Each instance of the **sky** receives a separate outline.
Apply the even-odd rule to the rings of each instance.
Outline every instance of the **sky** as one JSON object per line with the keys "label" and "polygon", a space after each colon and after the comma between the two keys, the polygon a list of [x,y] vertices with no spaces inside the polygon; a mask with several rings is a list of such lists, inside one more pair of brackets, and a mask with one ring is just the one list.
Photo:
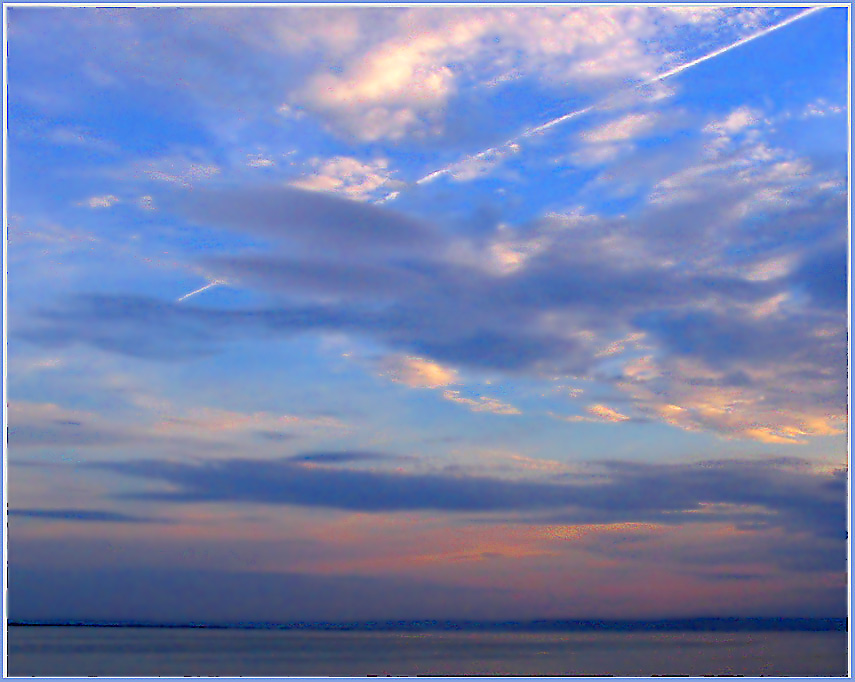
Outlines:
{"label": "sky", "polygon": [[412,619],[670,618],[704,616],[842,616],[846,614],[847,440],[847,7],[495,6],[419,7],[6,8],[8,52],[7,222],[9,619],[179,622]]}

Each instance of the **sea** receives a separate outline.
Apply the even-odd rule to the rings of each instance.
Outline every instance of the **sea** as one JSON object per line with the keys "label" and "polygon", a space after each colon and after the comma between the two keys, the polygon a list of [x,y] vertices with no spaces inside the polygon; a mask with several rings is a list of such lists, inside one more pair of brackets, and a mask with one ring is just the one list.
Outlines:
{"label": "sea", "polygon": [[846,632],[482,632],[451,631],[423,632],[310,631],[296,630],[129,627],[8,626],[8,676],[81,676],[137,677],[160,676],[354,677],[373,676],[668,676],[848,676],[848,636]]}

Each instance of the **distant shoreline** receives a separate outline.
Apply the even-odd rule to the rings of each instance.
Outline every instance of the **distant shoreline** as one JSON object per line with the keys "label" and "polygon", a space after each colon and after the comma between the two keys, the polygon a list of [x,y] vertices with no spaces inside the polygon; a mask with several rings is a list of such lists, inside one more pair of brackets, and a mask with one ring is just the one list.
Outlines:
{"label": "distant shoreline", "polygon": [[349,622],[299,622],[167,623],[124,621],[8,621],[8,627],[85,627],[197,629],[284,630],[313,631],[407,632],[422,631],[507,632],[589,632],[596,631],[635,632],[846,632],[848,624],[847,618],[777,618],[767,617],[751,618],[741,617],[725,618],[708,618],[645,620],[577,620],[477,621],[400,620]]}

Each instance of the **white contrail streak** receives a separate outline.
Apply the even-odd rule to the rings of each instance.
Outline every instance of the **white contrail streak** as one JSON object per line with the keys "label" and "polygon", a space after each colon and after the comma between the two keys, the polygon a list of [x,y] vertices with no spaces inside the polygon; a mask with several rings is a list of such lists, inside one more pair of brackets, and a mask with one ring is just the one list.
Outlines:
{"label": "white contrail streak", "polygon": [[[501,151],[515,151],[512,147],[520,140],[543,132],[548,129],[597,109],[611,102],[618,96],[639,88],[665,80],[695,66],[778,30],[826,7],[816,6],[799,13],[780,22],[703,56],[680,65],[647,80],[613,94],[587,107],[568,113],[542,124],[530,128],[501,144],[465,158],[461,160],[432,172],[416,181],[416,185],[426,184],[470,162],[479,160]],[[393,200],[398,193],[393,193],[382,198],[377,203]]]}
{"label": "white contrail streak", "polygon": [[645,81],[642,85],[651,84],[668,78],[696,65],[706,61],[754,40],[764,36],[825,8],[821,6],[816,6],[804,11],[768,28],[746,37],[706,55],[681,65]]}
{"label": "white contrail streak", "polygon": [[213,287],[225,283],[221,280],[213,280],[208,284],[196,290],[190,292],[182,296],[175,301],[177,302],[181,302],[190,297],[200,293]]}

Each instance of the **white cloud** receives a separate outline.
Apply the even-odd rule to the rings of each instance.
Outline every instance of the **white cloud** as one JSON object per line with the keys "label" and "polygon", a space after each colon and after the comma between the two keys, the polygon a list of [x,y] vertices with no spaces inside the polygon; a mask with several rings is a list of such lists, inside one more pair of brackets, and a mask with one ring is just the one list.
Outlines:
{"label": "white cloud", "polygon": [[145,394],[131,395],[131,402],[142,410],[143,421],[121,421],[91,412],[67,408],[58,404],[20,401],[10,402],[8,415],[13,437],[17,434],[20,444],[39,447],[52,444],[71,443],[84,443],[94,445],[108,445],[122,441],[142,442],[146,441],[163,442],[179,440],[190,440],[210,443],[260,432],[286,435],[330,429],[337,430],[347,428],[343,423],[332,417],[311,417],[265,412],[245,413],[217,408],[203,407],[177,411],[166,401]]}
{"label": "white cloud", "polygon": [[99,242],[98,238],[90,234],[74,230],[53,222],[40,223],[32,226],[23,222],[19,216],[11,215],[8,222],[8,235],[10,247],[23,242],[31,242],[48,244],[57,249],[70,249]]}
{"label": "white cloud", "polygon": [[743,106],[730,112],[725,118],[711,121],[703,130],[705,132],[732,135],[743,131],[757,124],[761,119],[760,112],[747,106]]}
{"label": "white cloud", "polygon": [[[645,137],[652,131],[659,121],[659,115],[652,113],[630,113],[599,126],[580,135],[585,144],[580,148],[567,157],[573,163],[580,166],[597,166],[613,161],[618,157],[634,150],[633,140]],[[559,164],[565,159],[558,159]]]}
{"label": "white cloud", "polygon": [[791,296],[786,292],[782,292],[757,303],[749,307],[749,315],[755,318],[762,318],[779,313],[785,303],[791,300]]}
{"label": "white cloud", "polygon": [[603,125],[591,131],[585,132],[582,136],[586,141],[599,143],[625,141],[637,138],[650,131],[657,121],[657,115],[650,113],[632,113]]}
{"label": "white cloud", "polygon": [[275,161],[264,156],[260,154],[247,156],[246,165],[253,167],[272,167],[276,165]]}
{"label": "white cloud", "polygon": [[[636,408],[664,422],[688,431],[709,430],[725,438],[784,444],[804,443],[804,436],[832,435],[845,433],[846,415],[823,411],[817,406],[804,405],[797,408],[779,401],[769,401],[764,393],[777,393],[787,380],[779,378],[779,371],[746,366],[741,369],[759,387],[722,385],[725,373],[705,367],[700,361],[686,359],[671,361],[664,366],[657,365],[652,358],[644,358],[642,363],[637,360],[628,364],[624,374],[628,380],[618,385],[631,395]],[[821,381],[814,380],[815,386],[805,385],[800,388],[805,392],[821,387]],[[784,386],[783,391],[791,391],[790,386]]]}
{"label": "white cloud", "polygon": [[[816,192],[824,190],[808,161],[796,157],[787,150],[771,147],[754,137],[739,138],[735,141],[726,134],[721,134],[706,161],[685,168],[655,184],[649,200],[657,204],[672,204],[702,201],[713,192],[732,197],[722,206],[730,224],[735,225],[748,216],[762,211],[791,209],[809,202]],[[749,119],[742,109],[741,113],[729,130],[736,130]],[[722,224],[719,229],[728,229],[728,225]],[[750,116],[759,116],[759,112],[753,112]]]}
{"label": "white cloud", "polygon": [[768,281],[784,277],[790,273],[796,264],[796,258],[794,254],[789,254],[760,261],[749,268],[745,276],[749,281]]}
{"label": "white cloud", "polygon": [[115,144],[97,137],[89,131],[78,127],[57,126],[41,133],[41,137],[62,146],[70,146],[83,147],[104,153],[115,153],[118,149]]}
{"label": "white cloud", "polygon": [[824,117],[830,115],[839,114],[846,111],[846,107],[844,106],[833,105],[822,98],[819,98],[806,106],[802,114],[803,117]]}
{"label": "white cloud", "polygon": [[303,417],[287,414],[278,414],[267,412],[246,413],[215,408],[203,407],[190,409],[179,416],[165,416],[153,426],[153,431],[161,435],[197,435],[202,436],[213,433],[238,433],[250,430],[260,430],[277,431],[281,429],[306,428],[343,428],[344,424],[331,417]]}
{"label": "white cloud", "polygon": [[627,421],[631,418],[613,409],[605,405],[600,404],[596,404],[585,408],[588,413],[602,421],[617,422]]}
{"label": "white cloud", "polygon": [[591,417],[587,417],[582,415],[561,415],[551,412],[546,413],[551,417],[564,421],[571,423],[593,422],[595,419]]}
{"label": "white cloud", "polygon": [[447,400],[465,405],[473,412],[489,412],[502,415],[518,415],[522,412],[512,405],[500,401],[496,399],[483,396],[480,396],[476,399],[461,397],[459,391],[453,390],[444,390],[443,397]]}
{"label": "white cloud", "polygon": [[622,144],[592,144],[586,146],[572,154],[569,158],[575,164],[581,166],[596,166],[604,164],[614,160],[619,156],[634,149],[632,145]]}
{"label": "white cloud", "polygon": [[497,148],[493,148],[467,158],[451,166],[447,169],[452,178],[459,182],[469,181],[485,175],[509,157],[519,152],[521,148],[519,144],[513,142]]}
{"label": "white cloud", "polygon": [[[513,239],[514,235],[510,228],[505,225],[500,225],[498,231],[497,238],[489,247],[488,271],[504,275],[513,273],[524,267],[528,260],[548,248],[549,240],[547,236],[542,234],[525,239]],[[481,259],[478,255],[473,258],[476,265]]]}
{"label": "white cloud", "polygon": [[634,332],[621,339],[615,341],[596,353],[596,357],[602,357],[616,355],[622,353],[625,349],[625,345],[632,343],[637,345],[645,336],[645,334],[640,332]]}
{"label": "white cloud", "polygon": [[352,157],[339,156],[328,159],[313,159],[309,162],[315,169],[313,173],[291,182],[292,185],[304,189],[341,193],[352,199],[364,200],[372,197],[377,189],[389,190],[395,183],[391,179],[391,172],[387,169],[388,162],[382,158],[364,162]]}
{"label": "white cloud", "polygon": [[447,27],[451,32],[422,32],[395,36],[377,46],[372,46],[341,75],[321,73],[311,79],[303,95],[316,108],[340,115],[340,122],[361,138],[367,140],[400,137],[418,122],[417,113],[434,109],[441,105],[455,89],[453,72],[445,62],[455,47],[470,41],[485,30],[477,19],[473,21],[459,21]]}
{"label": "white cloud", "polygon": [[605,405],[599,404],[587,406],[586,411],[590,416],[580,415],[560,415],[550,412],[548,413],[551,417],[572,423],[608,422],[615,423],[630,421],[631,418]]}
{"label": "white cloud", "polygon": [[381,22],[358,38],[351,34],[344,68],[340,73],[320,72],[310,77],[302,91],[289,97],[288,109],[301,104],[329,115],[336,125],[364,140],[395,139],[416,131],[427,132],[440,130],[445,107],[463,83],[494,87],[511,79],[532,77],[549,86],[565,88],[568,84],[602,93],[630,82],[640,83],[654,76],[672,55],[653,47],[656,37],[685,24],[698,23],[699,13],[671,13],[665,23],[660,8],[626,7],[417,8],[399,11],[394,21]]}
{"label": "white cloud", "polygon": [[180,156],[168,156],[142,162],[136,165],[137,171],[154,180],[180,185],[186,187],[192,186],[193,182],[207,180],[221,173],[221,168],[213,163],[195,160]]}
{"label": "white cloud", "polygon": [[[247,40],[260,41],[263,48],[290,53],[304,53],[314,50],[322,50],[328,54],[339,55],[347,53],[359,43],[368,27],[367,23],[371,21],[378,22],[377,13],[342,11],[338,8],[325,7],[321,8],[293,7],[284,13],[276,10],[264,13],[258,22],[252,22],[253,15],[248,16],[249,21],[245,27],[244,35]],[[222,12],[222,22],[233,27],[235,16],[242,17],[242,13],[226,11]]]}
{"label": "white cloud", "polygon": [[22,366],[22,371],[32,371],[53,370],[62,367],[65,363],[64,359],[57,357],[48,357],[30,361]]}
{"label": "white cloud", "polygon": [[50,422],[81,422],[98,418],[96,414],[88,411],[67,408],[53,403],[40,403],[17,400],[9,402],[8,409],[9,422],[11,426],[23,424],[46,424]]}
{"label": "white cloud", "polygon": [[706,24],[718,21],[724,8],[705,6],[675,6],[673,7],[661,7],[660,10],[664,12],[681,23],[686,23],[691,25]]}
{"label": "white cloud", "polygon": [[443,366],[439,363],[418,357],[406,356],[391,356],[382,361],[383,374],[393,381],[415,388],[438,388],[458,383],[457,371]]}
{"label": "white cloud", "polygon": [[94,196],[80,203],[93,209],[105,208],[109,208],[120,202],[119,198],[113,195],[104,195],[100,196]]}

